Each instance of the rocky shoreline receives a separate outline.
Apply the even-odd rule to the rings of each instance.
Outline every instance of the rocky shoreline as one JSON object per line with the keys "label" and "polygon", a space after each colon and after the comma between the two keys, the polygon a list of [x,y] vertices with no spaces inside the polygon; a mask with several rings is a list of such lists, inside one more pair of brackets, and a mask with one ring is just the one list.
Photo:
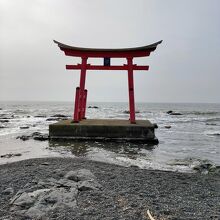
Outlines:
{"label": "rocky shoreline", "polygon": [[219,173],[204,175],[197,173],[192,174],[140,169],[136,167],[123,167],[115,165],[73,158],[44,158],[40,159],[33,159],[2,165],[0,167],[0,220],[19,219],[113,219],[150,219],[147,211],[150,210],[151,215],[157,220],[174,219],[182,220],[193,219],[219,219],[220,213],[220,177]]}

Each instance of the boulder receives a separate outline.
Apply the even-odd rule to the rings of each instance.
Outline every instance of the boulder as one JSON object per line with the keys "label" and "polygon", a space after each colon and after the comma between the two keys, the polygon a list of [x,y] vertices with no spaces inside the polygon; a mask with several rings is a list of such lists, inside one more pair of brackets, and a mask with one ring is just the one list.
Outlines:
{"label": "boulder", "polygon": [[[82,169],[81,170],[69,171],[65,176],[65,177],[58,180],[53,178],[50,178],[43,181],[34,181],[34,186],[27,183],[23,189],[17,192],[17,194],[12,198],[10,203],[11,207],[11,211],[15,212],[15,214],[21,215],[33,219],[44,219],[49,213],[62,210],[62,209],[67,210],[68,208],[73,209],[77,208],[77,200],[80,195],[79,191],[97,190],[101,189],[102,186],[97,182],[96,177],[92,174],[90,170]],[[81,180],[78,182],[76,181]]]}

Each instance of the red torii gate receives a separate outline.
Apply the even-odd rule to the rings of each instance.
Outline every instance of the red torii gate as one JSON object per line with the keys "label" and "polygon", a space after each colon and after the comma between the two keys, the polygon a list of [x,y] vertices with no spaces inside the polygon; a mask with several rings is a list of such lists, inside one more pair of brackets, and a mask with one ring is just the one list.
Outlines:
{"label": "red torii gate", "polygon": [[[73,118],[73,122],[78,122],[85,118],[86,107],[87,97],[87,91],[85,88],[86,70],[128,70],[128,79],[129,99],[130,123],[134,124],[136,123],[135,118],[135,110],[134,89],[133,70],[148,70],[150,66],[138,66],[137,64],[133,64],[133,57],[142,57],[149,56],[151,52],[157,48],[158,44],[162,44],[162,40],[153,44],[141,47],[132,48],[116,49],[101,49],[83,48],[71,46],[64,44],[54,40],[54,41],[58,46],[65,54],[67,56],[81,57],[83,63],[75,65],[66,65],[66,69],[71,70],[81,70],[80,81],[80,86],[76,88],[75,101],[75,106]],[[110,65],[110,58],[127,58],[127,63],[121,66],[115,65]],[[88,57],[93,58],[104,58],[104,65],[95,65],[87,64]]]}

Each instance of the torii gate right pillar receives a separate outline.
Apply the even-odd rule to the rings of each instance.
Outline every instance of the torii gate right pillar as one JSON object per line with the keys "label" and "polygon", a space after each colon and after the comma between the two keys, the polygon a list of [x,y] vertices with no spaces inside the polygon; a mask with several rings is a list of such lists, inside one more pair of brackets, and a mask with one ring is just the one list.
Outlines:
{"label": "torii gate right pillar", "polygon": [[135,118],[135,106],[134,91],[134,87],[133,70],[133,58],[129,57],[128,59],[127,57],[128,71],[128,84],[129,100],[129,105],[130,117],[130,121],[133,125],[134,124],[136,123]]}

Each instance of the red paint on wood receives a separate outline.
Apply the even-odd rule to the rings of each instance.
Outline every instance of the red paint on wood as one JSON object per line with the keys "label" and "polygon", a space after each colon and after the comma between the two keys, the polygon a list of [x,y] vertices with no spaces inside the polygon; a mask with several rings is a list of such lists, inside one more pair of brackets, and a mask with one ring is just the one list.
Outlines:
{"label": "red paint on wood", "polygon": [[135,118],[135,107],[134,94],[134,90],[133,73],[133,62],[132,58],[127,58],[128,66],[128,83],[129,97],[129,101],[130,117],[130,121],[132,124],[136,123]]}
{"label": "red paint on wood", "polygon": [[73,121],[74,123],[78,123],[79,121],[79,94],[80,88],[78,87],[76,88],[75,99],[75,105],[74,110]]}
{"label": "red paint on wood", "polygon": [[81,73],[80,78],[80,93],[79,97],[80,95],[79,102],[79,119],[80,121],[83,117],[83,100],[85,87],[86,73],[86,67],[87,59],[89,58],[85,57],[82,57]]}
{"label": "red paint on wood", "polygon": [[142,57],[149,56],[151,52],[155,50],[156,48],[154,49],[142,51],[138,51],[118,52],[110,52],[94,51],[96,52],[90,51],[81,51],[69,49],[64,48],[66,49],[61,48],[62,51],[64,51],[65,55],[68,56],[83,57],[88,56],[86,57],[101,58],[107,57],[116,58],[134,57]]}
{"label": "red paint on wood", "polygon": [[85,115],[86,111],[86,110],[87,96],[88,92],[85,88],[84,92],[83,101],[83,108],[82,115],[82,119],[86,119]]}
{"label": "red paint on wood", "polygon": [[[87,70],[128,70],[128,65],[118,66],[107,66],[97,65],[93,65],[87,64],[86,67]],[[81,64],[76,64],[78,65],[66,65],[66,69],[69,70],[81,70]],[[149,70],[149,66],[141,66],[133,65],[133,70]]]}

